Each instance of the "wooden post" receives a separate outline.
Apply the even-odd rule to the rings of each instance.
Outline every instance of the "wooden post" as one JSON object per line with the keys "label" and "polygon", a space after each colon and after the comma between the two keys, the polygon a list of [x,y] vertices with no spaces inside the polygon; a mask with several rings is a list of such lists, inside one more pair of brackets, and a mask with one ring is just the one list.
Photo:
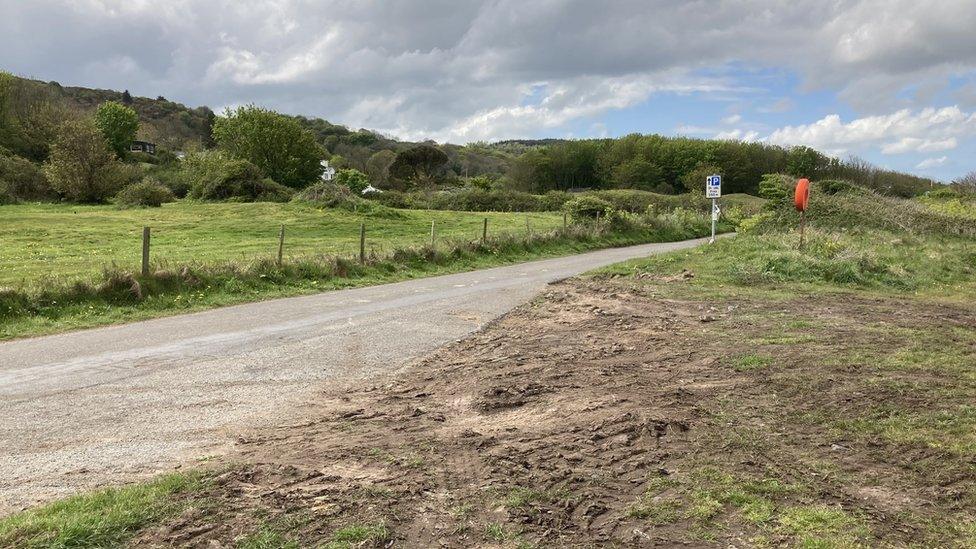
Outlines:
{"label": "wooden post", "polygon": [[281,267],[283,262],[283,247],[284,245],[285,227],[283,223],[280,228],[279,237],[278,249],[277,254],[277,261],[276,263],[278,267]]}
{"label": "wooden post", "polygon": [[482,244],[485,244],[487,239],[488,221],[488,217],[484,218],[483,226],[482,239]]}
{"label": "wooden post", "polygon": [[526,233],[529,234],[531,231],[530,227],[529,216],[527,212],[525,216]]}
{"label": "wooden post", "polygon": [[805,211],[800,211],[800,236],[799,249],[802,250],[804,246],[805,228]]}
{"label": "wooden post", "polygon": [[432,219],[431,223],[430,238],[430,247],[434,249],[435,243],[435,223]]}
{"label": "wooden post", "polygon": [[565,230],[567,227],[567,212],[564,211],[563,214],[563,229]]}
{"label": "wooden post", "polygon": [[150,227],[147,226],[143,228],[142,245],[142,257],[141,270],[142,276],[148,276],[150,269],[149,265],[150,257]]}
{"label": "wooden post", "polygon": [[366,231],[365,224],[363,221],[360,228],[360,237],[359,258],[361,264],[365,264],[365,237]]}

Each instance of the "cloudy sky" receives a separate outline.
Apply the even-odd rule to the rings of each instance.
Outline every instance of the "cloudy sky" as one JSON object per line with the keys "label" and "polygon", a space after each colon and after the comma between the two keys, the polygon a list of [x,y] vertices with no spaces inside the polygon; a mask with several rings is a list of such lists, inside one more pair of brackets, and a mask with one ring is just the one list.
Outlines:
{"label": "cloudy sky", "polygon": [[810,145],[838,156],[857,154],[880,165],[949,180],[976,167],[976,0],[791,0],[610,1],[534,0],[463,1],[271,0],[260,2],[225,0],[0,0],[0,68],[26,76],[68,84],[131,90],[133,94],[165,97],[194,106],[221,107],[251,102],[289,113],[311,115],[404,138],[457,142],[513,138],[618,136],[634,132],[740,139]]}

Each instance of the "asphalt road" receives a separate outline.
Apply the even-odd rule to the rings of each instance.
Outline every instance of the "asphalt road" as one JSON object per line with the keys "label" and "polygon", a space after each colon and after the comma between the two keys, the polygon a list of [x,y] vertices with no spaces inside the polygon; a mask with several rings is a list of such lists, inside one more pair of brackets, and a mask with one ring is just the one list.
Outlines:
{"label": "asphalt road", "polygon": [[225,452],[241,432],[270,422],[287,423],[289,407],[309,398],[322,383],[343,383],[381,373],[389,373],[444,344],[464,336],[529,299],[550,282],[627,259],[698,245],[706,240],[653,244],[605,250],[491,269],[235,306],[197,313],[71,333],[0,343],[0,514],[88,488],[149,476],[178,465]]}

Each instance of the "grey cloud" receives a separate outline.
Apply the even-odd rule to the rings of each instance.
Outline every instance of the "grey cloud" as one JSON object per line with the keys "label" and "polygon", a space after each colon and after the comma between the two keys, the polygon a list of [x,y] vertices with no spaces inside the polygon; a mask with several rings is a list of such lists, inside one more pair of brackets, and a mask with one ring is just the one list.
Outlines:
{"label": "grey cloud", "polygon": [[[539,127],[545,128],[635,104],[656,92],[681,90],[733,95],[749,84],[720,74],[727,64],[787,67],[799,72],[808,87],[837,89],[843,98],[866,113],[906,106],[897,91],[924,78],[928,95],[941,88],[949,75],[976,69],[976,41],[971,34],[976,15],[968,0],[931,3],[803,0],[787,4],[771,0],[594,2],[581,0],[410,1],[278,0],[272,2],[196,1],[0,1],[0,66],[17,73],[75,84],[129,89],[144,96],[161,94],[190,104],[227,105],[254,102],[290,112],[317,115],[355,126],[373,127],[403,134],[455,139],[507,137]],[[532,85],[538,85],[542,97],[527,95]],[[526,104],[547,98],[546,105]]]}

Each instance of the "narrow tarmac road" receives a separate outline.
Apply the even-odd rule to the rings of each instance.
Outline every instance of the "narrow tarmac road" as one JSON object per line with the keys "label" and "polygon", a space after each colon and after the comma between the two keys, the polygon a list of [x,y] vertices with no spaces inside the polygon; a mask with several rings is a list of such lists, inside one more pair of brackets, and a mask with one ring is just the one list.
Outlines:
{"label": "narrow tarmac road", "polygon": [[243,430],[270,423],[287,423],[290,405],[302,402],[322,383],[343,383],[394,370],[446,343],[465,336],[532,297],[552,281],[628,259],[699,245],[708,239],[617,248],[478,271],[229,307],[205,312],[51,336],[0,343],[0,515],[87,488],[149,476],[182,463],[225,452]]}

